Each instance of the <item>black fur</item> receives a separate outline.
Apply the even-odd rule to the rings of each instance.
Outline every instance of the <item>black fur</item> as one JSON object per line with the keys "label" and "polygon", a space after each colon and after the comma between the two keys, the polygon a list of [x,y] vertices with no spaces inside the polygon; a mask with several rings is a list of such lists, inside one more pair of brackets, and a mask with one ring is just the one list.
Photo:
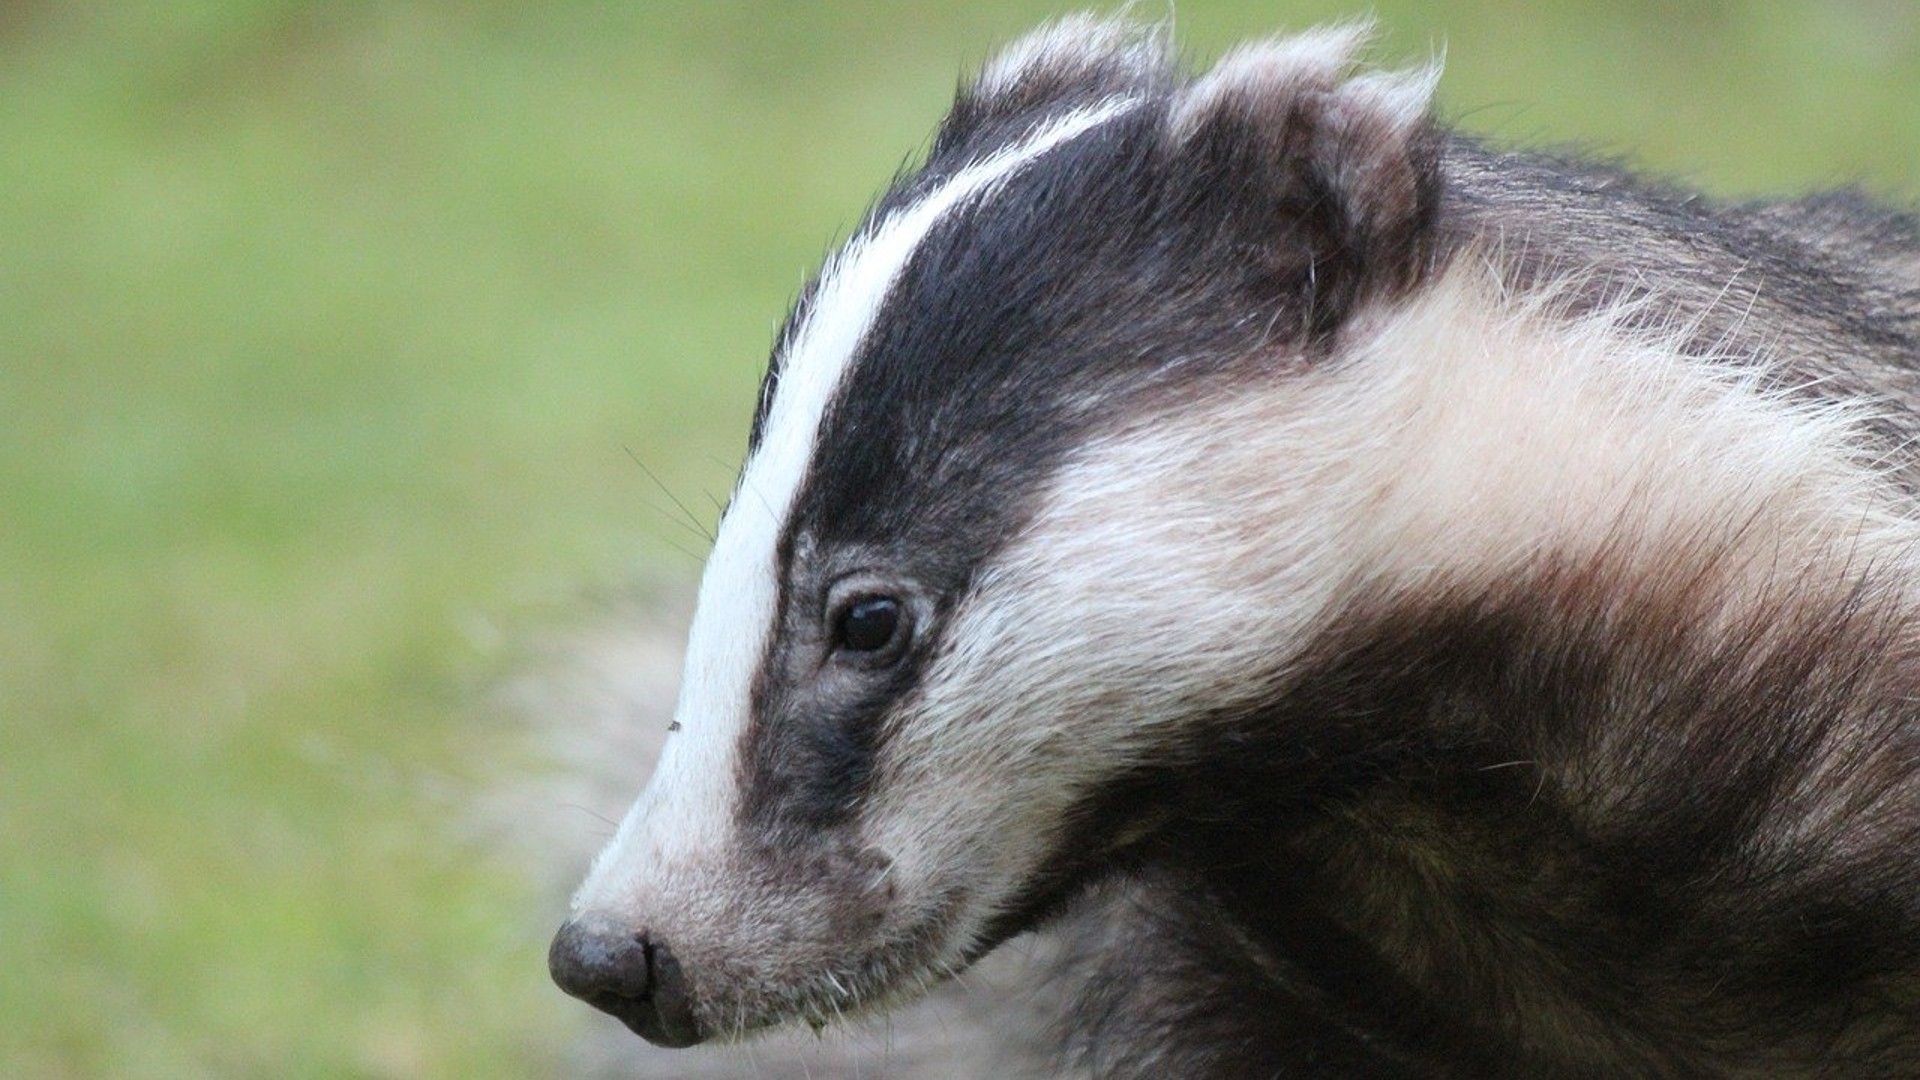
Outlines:
{"label": "black fur", "polygon": [[[1182,138],[1168,127],[1178,84],[1150,69],[1132,77],[1140,106],[1044,156],[975,209],[951,215],[923,242],[895,285],[833,403],[783,544],[783,624],[768,672],[798,671],[818,662],[817,622],[827,587],[850,566],[880,564],[943,613],[1026,516],[1036,483],[1094,428],[1139,407],[1142,400],[1309,362],[1324,355],[1353,307],[1416,287],[1434,258],[1441,190],[1439,133],[1424,126],[1397,140],[1366,131],[1367,116],[1335,115],[1310,103],[1220,111]],[[775,810],[811,824],[833,820],[858,802],[866,761],[880,746],[879,714],[913,684],[908,676],[846,694],[822,693],[778,675],[760,683],[747,786],[756,815]],[[930,161],[879,202],[866,229],[989,151],[1121,85],[1121,70],[1095,67],[1091,86],[1043,81],[1057,96],[1022,90],[1014,102],[961,100],[943,128]],[[755,440],[787,349],[814,298],[810,287],[790,318],[770,368]],[[938,647],[930,636],[916,656]]]}
{"label": "black fur", "polygon": [[[1844,587],[1770,602],[1730,632],[1716,623],[1727,537],[1705,537],[1658,574],[1611,564],[1606,551],[1467,595],[1376,595],[1346,614],[1260,708],[1195,719],[1164,759],[1093,794],[1061,832],[1060,857],[994,935],[1025,930],[1095,884],[1108,883],[1072,966],[1089,986],[1064,1032],[1068,1057],[1101,1076],[1618,1076],[1920,1075],[1920,644],[1893,582],[1866,566]],[[870,226],[1047,118],[1121,92],[1140,104],[1052,153],[934,231],[902,274],[835,401],[782,544],[782,620],[756,689],[743,784],[752,828],[801,844],[851,828],[886,743],[888,707],[914,692],[952,606],[1031,512],[1038,483],[1093,428],[1225,381],[1277,378],[1336,357],[1353,313],[1407,294],[1463,250],[1492,251],[1515,291],[1551,288],[1575,299],[1572,316],[1657,285],[1655,319],[1692,325],[1697,353],[1737,365],[1786,349],[1783,384],[1876,403],[1882,451],[1920,488],[1909,445],[1920,423],[1920,226],[1848,193],[1773,205],[1724,206],[1578,160],[1501,152],[1425,124],[1404,131],[1330,108],[1326,94],[1227,104],[1176,135],[1168,119],[1185,86],[1170,70],[1111,61],[1037,72],[1000,95],[961,97],[922,169],[904,177],[873,211]],[[847,573],[867,574],[921,606],[926,631],[903,664],[877,676],[820,676],[827,591]],[[755,440],[794,330],[815,299],[808,290],[775,351]],[[1143,820],[1164,823],[1121,850],[1112,838]]]}

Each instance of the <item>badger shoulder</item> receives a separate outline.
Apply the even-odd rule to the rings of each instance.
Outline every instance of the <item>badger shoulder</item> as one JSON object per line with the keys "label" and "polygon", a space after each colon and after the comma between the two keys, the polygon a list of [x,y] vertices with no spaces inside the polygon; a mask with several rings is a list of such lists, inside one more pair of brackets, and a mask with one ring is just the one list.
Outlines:
{"label": "badger shoulder", "polygon": [[1857,188],[1846,188],[1782,202],[1764,202],[1729,208],[1729,214],[1749,220],[1756,229],[1777,232],[1799,244],[1807,252],[1826,261],[1837,275],[1857,281],[1877,312],[1910,322],[1920,318],[1920,217],[1878,202]]}
{"label": "badger shoulder", "polygon": [[[1654,296],[1657,308],[1697,322],[1703,338],[1719,348],[1799,352],[1814,366],[1857,364],[1890,371],[1920,367],[1920,219],[1907,210],[1877,202],[1854,188],[1777,201],[1725,202],[1684,187],[1649,179],[1617,164],[1572,155],[1497,149],[1469,135],[1452,133],[1442,163],[1446,201],[1442,225],[1456,245],[1475,244],[1504,252],[1515,281],[1523,286],[1577,282],[1592,303],[1634,296]],[[1913,386],[1895,387],[1910,402]]]}

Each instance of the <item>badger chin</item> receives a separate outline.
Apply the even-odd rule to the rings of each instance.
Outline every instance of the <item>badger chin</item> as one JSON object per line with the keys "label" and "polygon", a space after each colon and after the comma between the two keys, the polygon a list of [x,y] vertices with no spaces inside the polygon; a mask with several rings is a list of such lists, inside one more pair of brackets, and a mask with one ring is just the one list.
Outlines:
{"label": "badger chin", "polygon": [[[772,1029],[803,1025],[819,1031],[904,1005],[925,995],[932,987],[968,968],[993,946],[947,947],[953,926],[939,916],[867,949],[852,949],[840,962],[806,971],[790,981],[769,982],[743,971],[737,983],[725,969],[706,984],[712,989],[693,1008],[701,1040],[724,1043],[741,1040]],[[636,1032],[659,1045],[691,1045],[664,1042],[635,1027]]]}
{"label": "badger chin", "polygon": [[[951,894],[911,929],[898,933],[856,961],[814,973],[786,989],[773,988],[755,1005],[739,1003],[700,1010],[708,1040],[723,1043],[745,1039],[764,1031],[800,1024],[819,1030],[905,1005],[921,998],[940,983],[962,974],[1014,937],[1043,927],[1068,914],[1105,875],[1050,875],[983,920],[968,920],[965,915],[966,897]],[[690,1045],[663,1042],[635,1029],[658,1045]],[[972,929],[963,931],[962,924],[972,921]]]}

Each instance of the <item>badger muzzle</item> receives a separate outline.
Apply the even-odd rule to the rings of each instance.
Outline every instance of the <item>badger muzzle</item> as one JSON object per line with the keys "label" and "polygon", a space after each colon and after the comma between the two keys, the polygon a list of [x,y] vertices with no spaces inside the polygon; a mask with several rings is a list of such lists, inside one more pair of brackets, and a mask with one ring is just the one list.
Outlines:
{"label": "badger muzzle", "polygon": [[648,1041],[668,1048],[735,1038],[757,1029],[794,1021],[824,1024],[861,1010],[891,991],[905,974],[925,971],[950,929],[951,907],[911,902],[896,885],[894,863],[878,852],[839,837],[784,837],[779,844],[738,841],[722,851],[664,853],[649,843],[611,853],[576,900],[572,916],[556,933],[549,952],[550,975],[565,992],[611,1015]]}

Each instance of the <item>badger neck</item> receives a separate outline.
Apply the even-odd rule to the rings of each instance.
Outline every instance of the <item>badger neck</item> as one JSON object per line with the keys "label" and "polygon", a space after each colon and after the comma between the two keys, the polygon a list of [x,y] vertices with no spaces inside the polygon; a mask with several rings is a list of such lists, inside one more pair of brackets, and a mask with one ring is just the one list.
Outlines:
{"label": "badger neck", "polygon": [[1920,872],[1904,854],[1920,842],[1920,741],[1910,715],[1920,690],[1909,500],[1870,467],[1863,416],[1781,383],[1763,358],[1713,356],[1678,326],[1650,331],[1625,307],[1578,317],[1490,292],[1478,272],[1453,272],[1416,303],[1381,318],[1337,365],[1291,402],[1333,450],[1302,468],[1349,516],[1311,544],[1332,579],[1269,699],[1226,718],[1234,753],[1188,774],[1174,854],[1264,953],[1405,1040],[1449,1037],[1509,1071],[1577,1065],[1652,1070],[1697,1067],[1737,1034],[1810,1064],[1871,1039],[1885,1018],[1860,1012],[1861,999],[1913,1006],[1906,979],[1920,960]]}

